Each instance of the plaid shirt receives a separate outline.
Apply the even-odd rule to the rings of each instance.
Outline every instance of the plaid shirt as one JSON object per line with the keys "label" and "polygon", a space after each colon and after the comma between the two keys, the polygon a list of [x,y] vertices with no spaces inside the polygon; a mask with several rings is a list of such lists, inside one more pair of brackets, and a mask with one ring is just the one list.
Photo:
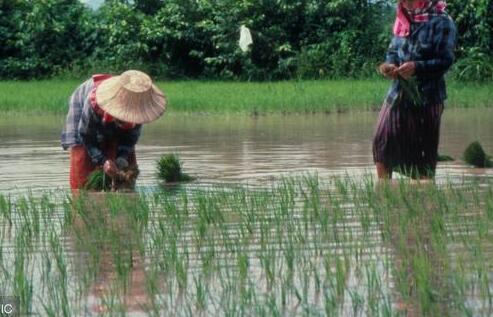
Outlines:
{"label": "plaid shirt", "polygon": [[94,84],[92,77],[79,86],[74,92],[70,98],[69,109],[61,137],[61,145],[66,150],[75,145],[84,145],[93,163],[97,165],[102,165],[106,159],[103,149],[104,141],[117,139],[118,144],[117,151],[117,157],[127,158],[132,153],[141,133],[141,125],[137,125],[131,129],[122,129],[113,122],[107,123],[103,123],[102,118],[95,113],[91,105],[90,98],[90,94]]}
{"label": "plaid shirt", "polygon": [[[416,61],[416,77],[418,82],[418,86],[424,105],[437,104],[443,104],[447,97],[444,76],[454,61],[454,51],[456,44],[456,28],[454,23],[448,15],[439,15],[435,16],[430,16],[429,21],[418,23],[412,23],[409,37],[394,37],[391,42],[386,57],[386,63],[394,64],[398,66],[408,61]],[[387,94],[385,101],[387,105],[393,105],[396,103],[400,89],[400,85],[398,80],[394,80]]]}

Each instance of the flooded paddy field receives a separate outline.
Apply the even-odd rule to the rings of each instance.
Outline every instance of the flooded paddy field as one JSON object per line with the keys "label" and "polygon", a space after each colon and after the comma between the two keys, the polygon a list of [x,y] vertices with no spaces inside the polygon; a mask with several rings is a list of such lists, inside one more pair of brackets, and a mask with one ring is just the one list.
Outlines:
{"label": "flooded paddy field", "polygon": [[[297,173],[316,172],[322,176],[347,174],[359,175],[374,171],[371,150],[371,143],[377,113],[370,112],[323,115],[277,115],[253,117],[244,116],[190,115],[171,115],[144,127],[142,136],[137,146],[137,157],[141,173],[137,186],[152,186],[156,184],[155,163],[162,154],[178,153],[183,161],[187,173],[198,177],[201,182],[261,183],[282,175]],[[23,190],[27,188],[39,189],[68,188],[68,152],[61,150],[59,138],[64,118],[60,116],[31,116],[27,117],[0,117],[0,174],[2,178],[0,192]],[[446,109],[443,115],[439,153],[453,156],[456,161],[438,164],[437,179],[466,175],[493,176],[492,171],[471,169],[461,161],[462,154],[469,143],[479,140],[488,154],[493,154],[493,109],[489,108],[471,109]]]}
{"label": "flooded paddy field", "polygon": [[93,193],[75,198],[58,191],[39,196],[0,196],[0,227],[1,245],[0,278],[2,291],[18,296],[23,311],[50,316],[128,315],[133,316],[228,316],[232,315],[269,316],[299,315],[320,316],[489,316],[493,313],[493,229],[493,192],[490,182],[465,181],[461,184],[412,184],[403,180],[393,184],[377,184],[369,177],[356,179],[338,176],[322,179],[308,175],[300,178],[285,178],[268,186],[192,186],[167,188],[151,193],[127,194]]}
{"label": "flooded paddy field", "polygon": [[[317,116],[222,117],[210,116],[170,116],[155,124],[146,126],[137,153],[142,174],[135,194],[92,193],[74,198],[68,191],[68,154],[59,149],[58,137],[63,117],[47,117],[13,120],[1,119],[0,163],[0,287],[4,294],[17,296],[22,311],[45,316],[295,316],[493,316],[493,197],[491,169],[470,169],[459,158],[470,141],[479,140],[489,154],[493,152],[493,111],[488,109],[446,111],[443,121],[440,152],[452,156],[458,160],[439,164],[436,183],[413,184],[403,178],[389,184],[378,184],[372,176],[371,139],[376,113],[363,113]],[[155,177],[155,161],[164,153],[179,153],[187,172],[199,178],[188,185],[160,187]]]}

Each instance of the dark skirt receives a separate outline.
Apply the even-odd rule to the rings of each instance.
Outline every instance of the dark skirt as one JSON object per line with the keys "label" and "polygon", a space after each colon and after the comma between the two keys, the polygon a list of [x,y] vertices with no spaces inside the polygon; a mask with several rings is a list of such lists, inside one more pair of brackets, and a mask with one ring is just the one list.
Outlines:
{"label": "dark skirt", "polygon": [[373,155],[375,163],[382,163],[389,169],[403,173],[409,176],[416,177],[417,175],[430,176],[434,175],[437,163],[440,125],[443,108],[442,104],[433,105],[422,107],[406,107],[392,106],[384,104],[380,112],[375,132],[373,143]]}

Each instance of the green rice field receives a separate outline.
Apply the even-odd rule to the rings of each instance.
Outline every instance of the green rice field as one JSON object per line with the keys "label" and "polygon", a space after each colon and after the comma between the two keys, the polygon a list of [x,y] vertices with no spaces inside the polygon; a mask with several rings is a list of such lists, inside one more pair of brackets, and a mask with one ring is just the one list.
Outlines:
{"label": "green rice field", "polygon": [[[376,79],[374,80],[337,80],[313,81],[255,82],[222,82],[204,81],[158,82],[158,86],[164,90],[169,100],[169,111],[184,113],[228,113],[251,114],[280,113],[325,113],[379,109],[389,85],[388,81]],[[12,81],[0,81],[0,112],[34,114],[43,112],[66,114],[68,107],[68,99],[72,92],[83,81],[65,80],[47,80],[30,82]],[[447,107],[493,107],[493,82],[476,83],[449,82]]]}
{"label": "green rice field", "polygon": [[403,179],[392,183],[378,183],[371,177],[354,178],[341,176],[322,179],[314,174],[293,178],[284,178],[264,186],[243,185],[195,184],[164,187],[132,194],[88,193],[75,197],[63,191],[27,193],[18,195],[0,195],[0,289],[19,298],[22,312],[44,316],[131,315],[139,312],[151,316],[443,316],[492,316],[493,312],[493,196],[491,180],[470,178],[418,184]]}

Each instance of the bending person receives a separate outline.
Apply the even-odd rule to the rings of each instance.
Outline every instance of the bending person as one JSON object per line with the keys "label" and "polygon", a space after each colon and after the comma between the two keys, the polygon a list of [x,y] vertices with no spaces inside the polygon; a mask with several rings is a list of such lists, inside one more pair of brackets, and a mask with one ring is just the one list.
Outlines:
{"label": "bending person", "polygon": [[84,187],[91,172],[98,168],[102,168],[109,177],[114,177],[122,167],[136,166],[135,146],[140,136],[142,124],[151,122],[159,118],[165,111],[167,102],[164,94],[152,81],[149,76],[142,72],[130,69],[119,76],[114,76],[103,74],[93,76],[78,87],[70,98],[69,109],[61,138],[62,147],[66,150],[70,149],[70,184],[72,191],[76,192]]}

